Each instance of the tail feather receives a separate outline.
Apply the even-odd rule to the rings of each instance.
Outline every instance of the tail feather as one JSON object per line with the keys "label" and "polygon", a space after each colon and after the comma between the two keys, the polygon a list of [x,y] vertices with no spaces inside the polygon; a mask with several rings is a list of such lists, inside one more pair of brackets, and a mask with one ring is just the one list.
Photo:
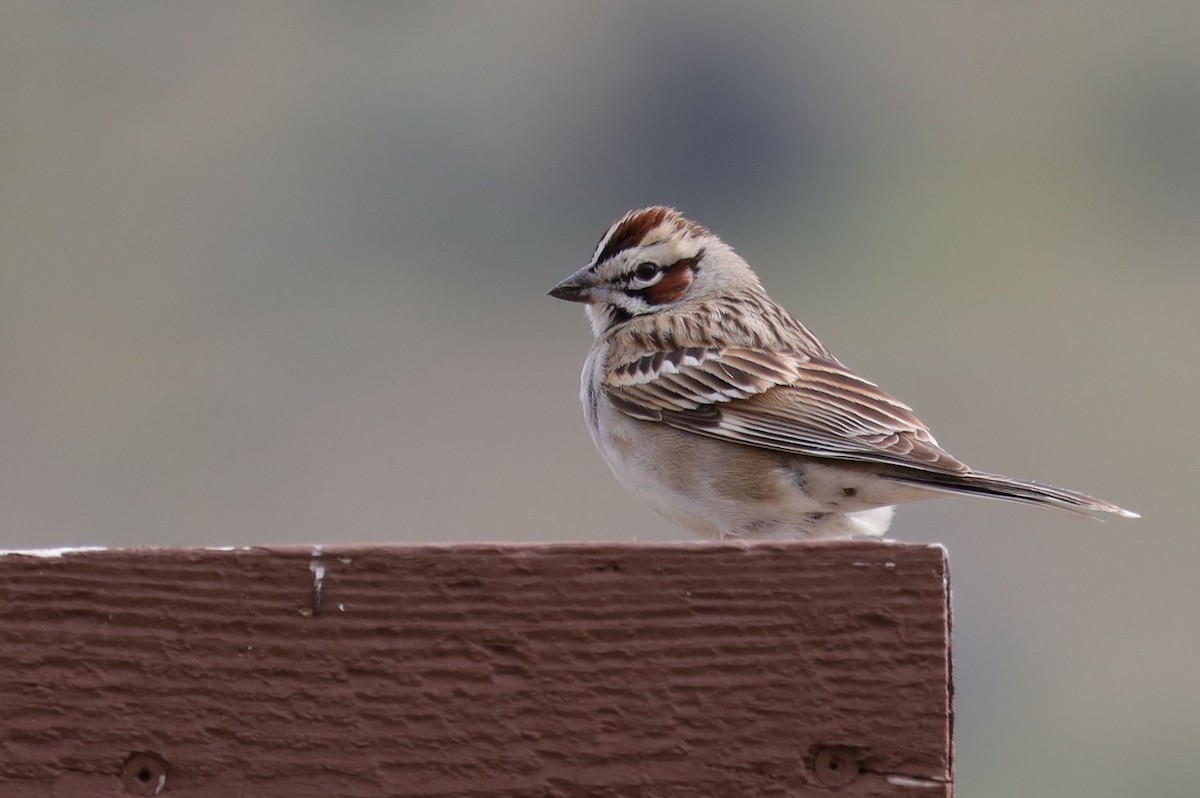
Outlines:
{"label": "tail feather", "polygon": [[893,476],[900,481],[943,492],[976,495],[1027,504],[1053,507],[1079,514],[1092,516],[1097,513],[1109,513],[1128,518],[1140,518],[1139,514],[1110,502],[1079,492],[1029,480],[1023,480],[979,472],[968,472],[964,474],[949,474],[908,472]]}

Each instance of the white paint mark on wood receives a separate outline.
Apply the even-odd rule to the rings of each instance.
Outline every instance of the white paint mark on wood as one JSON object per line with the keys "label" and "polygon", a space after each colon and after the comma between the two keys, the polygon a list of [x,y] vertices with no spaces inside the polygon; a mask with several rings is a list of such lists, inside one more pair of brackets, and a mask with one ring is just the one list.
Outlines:
{"label": "white paint mark on wood", "polygon": [[930,788],[944,788],[947,782],[943,780],[915,777],[903,775],[893,774],[886,777],[886,781],[893,786],[919,788],[927,789]]}
{"label": "white paint mark on wood", "polygon": [[78,547],[69,547],[19,550],[0,550],[0,556],[7,556],[11,555],[44,558],[60,558],[65,555],[78,553],[108,551],[108,547],[96,546],[82,546]]}

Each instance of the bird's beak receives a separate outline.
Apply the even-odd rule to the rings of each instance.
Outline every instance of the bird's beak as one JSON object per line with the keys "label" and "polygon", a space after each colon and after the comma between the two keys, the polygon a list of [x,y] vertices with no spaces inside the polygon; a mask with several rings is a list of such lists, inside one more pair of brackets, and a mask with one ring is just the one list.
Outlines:
{"label": "bird's beak", "polygon": [[598,283],[595,277],[588,267],[584,267],[552,288],[548,293],[552,297],[575,302],[590,302],[592,298],[592,290],[597,287]]}

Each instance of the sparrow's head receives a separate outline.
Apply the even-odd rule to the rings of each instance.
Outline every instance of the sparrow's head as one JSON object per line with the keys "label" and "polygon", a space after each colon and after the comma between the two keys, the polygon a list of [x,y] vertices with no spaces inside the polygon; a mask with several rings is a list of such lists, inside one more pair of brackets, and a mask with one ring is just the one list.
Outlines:
{"label": "sparrow's head", "polygon": [[671,207],[656,206],[629,212],[612,224],[598,243],[590,263],[551,289],[549,295],[566,300],[587,303],[587,313],[596,334],[638,316],[663,312],[688,302],[727,295],[740,287],[759,286],[757,279],[743,260],[718,238],[700,225],[687,219]]}

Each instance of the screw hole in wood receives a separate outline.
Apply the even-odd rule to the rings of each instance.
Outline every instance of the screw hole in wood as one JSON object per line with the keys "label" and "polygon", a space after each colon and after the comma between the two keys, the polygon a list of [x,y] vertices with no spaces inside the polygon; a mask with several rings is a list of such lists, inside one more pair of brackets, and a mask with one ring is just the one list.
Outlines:
{"label": "screw hole in wood", "polygon": [[856,779],[859,772],[859,764],[857,756],[854,750],[845,746],[825,746],[817,749],[813,761],[813,769],[816,779],[820,784],[831,787],[842,787],[848,785]]}
{"label": "screw hole in wood", "polygon": [[161,793],[166,784],[168,768],[166,762],[157,754],[150,752],[133,752],[126,760],[121,769],[121,781],[126,793],[131,795],[146,796],[155,796]]}

